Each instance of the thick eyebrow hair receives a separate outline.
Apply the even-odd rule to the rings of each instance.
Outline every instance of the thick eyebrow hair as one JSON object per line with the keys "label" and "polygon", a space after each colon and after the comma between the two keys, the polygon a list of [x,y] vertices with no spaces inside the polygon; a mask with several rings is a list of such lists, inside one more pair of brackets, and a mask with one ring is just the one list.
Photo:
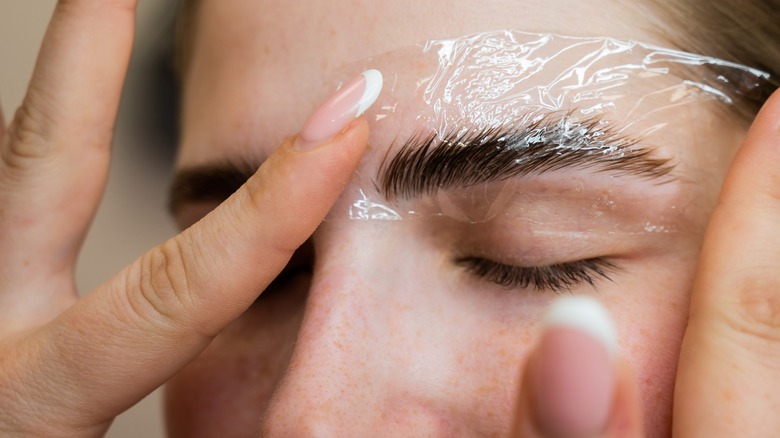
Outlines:
{"label": "thick eyebrow hair", "polygon": [[196,202],[222,202],[230,196],[254,174],[259,167],[260,163],[255,164],[248,161],[226,161],[215,164],[202,165],[181,170],[175,176],[169,190],[168,210],[175,216],[185,204]]}
{"label": "thick eyebrow hair", "polygon": [[[387,199],[412,198],[448,189],[504,180],[514,177],[562,169],[594,169],[598,171],[632,175],[644,179],[657,179],[661,182],[667,182],[674,167],[668,160],[653,158],[651,148],[638,146],[642,139],[622,134],[619,127],[596,118],[574,123],[567,114],[561,115],[550,113],[535,122],[521,128],[501,127],[439,136],[435,133],[415,135],[404,143],[400,151],[392,156],[386,153],[374,184]],[[169,192],[169,211],[175,216],[185,204],[197,202],[223,202],[256,172],[261,163],[238,159],[184,169],[176,174]]]}
{"label": "thick eyebrow hair", "polygon": [[564,169],[580,169],[624,175],[630,175],[647,180],[656,179],[667,182],[672,180],[670,174],[675,167],[668,159],[652,158],[653,148],[639,146],[643,139],[624,134],[620,127],[597,118],[576,122],[567,114],[548,113],[532,123],[521,127],[503,126],[481,130],[470,130],[464,133],[430,134],[418,134],[409,139],[391,159],[387,154],[381,165],[375,186],[388,200],[413,198],[432,194],[438,191],[471,186],[482,183],[502,181],[510,178]]}

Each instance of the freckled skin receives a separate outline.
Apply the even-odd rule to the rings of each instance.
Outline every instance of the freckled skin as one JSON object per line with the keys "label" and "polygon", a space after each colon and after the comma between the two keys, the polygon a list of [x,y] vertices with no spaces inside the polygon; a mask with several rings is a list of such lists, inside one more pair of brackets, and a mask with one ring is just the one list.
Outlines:
{"label": "freckled skin", "polygon": [[[283,300],[281,295],[267,296],[262,305],[255,305],[217,337],[207,350],[181,372],[167,387],[167,391],[177,396],[169,399],[166,409],[170,417],[186,421],[169,421],[169,432],[175,436],[214,436],[222,433],[226,419],[210,417],[212,412],[229,412],[230,429],[245,432],[259,429],[259,417],[256,412],[265,411],[277,381],[281,378],[293,349],[292,341],[300,325],[303,307],[300,303],[304,300],[308,282],[305,278],[289,283]],[[194,412],[205,414],[195,421],[189,416]]]}
{"label": "freckled skin", "polygon": [[[554,294],[529,291],[511,291],[469,276],[453,264],[449,248],[416,223],[360,223],[336,220],[324,223],[312,238],[311,274],[302,274],[267,293],[166,387],[166,409],[171,436],[256,436],[260,430],[271,436],[505,436],[509,430],[518,393],[521,367],[537,336],[537,320]],[[180,167],[234,157],[265,157],[285,137],[297,132],[308,114],[329,93],[322,78],[338,66],[424,40],[503,28],[580,35],[602,35],[666,45],[643,30],[642,14],[605,0],[592,4],[570,0],[514,2],[450,2],[445,14],[440,7],[408,1],[351,2],[344,0],[309,2],[204,0],[186,82]],[[601,282],[597,292],[587,286],[575,291],[599,297],[615,316],[622,350],[634,368],[643,398],[648,437],[669,434],[673,377],[703,220],[673,244],[653,254],[633,254],[624,260],[625,272],[614,282]],[[703,194],[714,194],[725,171],[725,163],[701,179]],[[389,143],[393,132],[372,132]],[[712,138],[738,134],[712,131]],[[707,203],[694,205],[704,217]],[[377,162],[365,162],[363,167],[375,169]],[[197,218],[179,218],[183,225]]]}

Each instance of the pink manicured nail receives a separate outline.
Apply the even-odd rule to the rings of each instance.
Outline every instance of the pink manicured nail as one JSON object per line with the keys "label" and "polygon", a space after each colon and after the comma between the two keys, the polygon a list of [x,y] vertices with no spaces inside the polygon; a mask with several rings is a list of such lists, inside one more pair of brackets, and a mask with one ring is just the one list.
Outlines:
{"label": "pink manicured nail", "polygon": [[334,94],[313,113],[305,124],[298,137],[296,144],[297,149],[312,149],[334,136],[346,128],[349,123],[364,113],[376,100],[382,88],[383,81],[381,73],[377,70],[367,70],[347,84]]}
{"label": "pink manicured nail", "polygon": [[616,378],[614,361],[617,348],[615,329],[607,312],[595,299],[581,296],[559,298],[550,308],[545,319],[545,330],[538,348],[533,379],[533,395],[538,425],[542,432],[557,437],[582,437],[599,436],[606,427],[612,407]]}

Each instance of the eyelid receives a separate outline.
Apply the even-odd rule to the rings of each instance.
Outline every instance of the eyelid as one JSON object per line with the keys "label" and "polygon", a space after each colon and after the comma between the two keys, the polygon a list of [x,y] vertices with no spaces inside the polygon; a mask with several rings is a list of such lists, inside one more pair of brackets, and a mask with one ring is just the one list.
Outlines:
{"label": "eyelid", "polygon": [[456,260],[456,264],[462,266],[476,276],[509,289],[525,289],[532,287],[534,291],[551,291],[557,293],[570,292],[572,288],[586,283],[595,288],[599,279],[612,281],[611,274],[622,269],[605,258],[600,257],[541,266],[514,266],[483,258],[471,257],[466,257]]}

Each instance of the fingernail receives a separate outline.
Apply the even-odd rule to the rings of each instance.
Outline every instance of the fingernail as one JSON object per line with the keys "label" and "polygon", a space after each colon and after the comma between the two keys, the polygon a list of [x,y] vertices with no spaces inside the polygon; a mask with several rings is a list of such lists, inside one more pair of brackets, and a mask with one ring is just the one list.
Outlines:
{"label": "fingernail", "polygon": [[377,99],[383,84],[382,74],[377,70],[366,71],[345,85],[321,105],[310,117],[297,137],[295,147],[301,150],[308,150],[316,147],[345,129],[352,121],[363,114]]}
{"label": "fingernail", "polygon": [[538,428],[547,436],[562,437],[588,437],[599,436],[606,427],[612,407],[616,376],[614,360],[617,352],[617,342],[615,328],[607,312],[597,300],[583,296],[560,297],[550,307],[544,320],[544,332],[536,354],[532,388]]}

